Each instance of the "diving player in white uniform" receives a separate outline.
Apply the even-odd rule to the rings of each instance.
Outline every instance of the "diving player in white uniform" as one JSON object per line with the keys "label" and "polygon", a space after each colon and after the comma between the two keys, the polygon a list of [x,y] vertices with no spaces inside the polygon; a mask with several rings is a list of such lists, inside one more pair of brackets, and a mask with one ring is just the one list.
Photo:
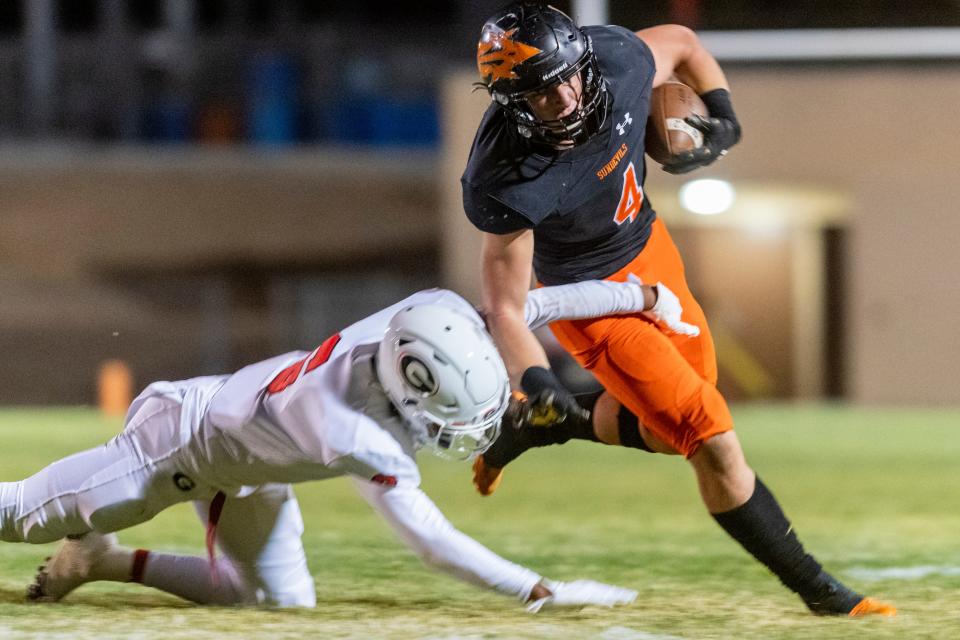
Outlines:
{"label": "diving player in white uniform", "polygon": [[[476,310],[451,290],[422,291],[344,329],[311,352],[291,352],[241,369],[234,374],[151,384],[131,404],[123,431],[106,444],[57,461],[24,481],[0,483],[0,540],[42,543],[68,538],[42,569],[27,594],[34,600],[58,600],[85,582],[104,580],[139,582],[199,603],[314,607],[316,597],[301,540],[303,521],[290,483],[349,475],[364,498],[426,564],[468,582],[518,598],[534,611],[545,605],[612,605],[633,602],[636,592],[591,581],[554,582],[502,558],[454,528],[420,488],[415,452],[424,446],[445,457],[466,460],[484,451],[496,438],[511,394],[506,370]],[[671,307],[671,296],[661,296],[656,307],[653,288],[638,283],[590,282],[540,289],[528,296],[527,321],[534,328],[557,319],[645,311],[666,324],[679,321],[680,310]],[[119,547],[113,532],[144,522],[172,504],[192,500],[207,528],[208,558],[165,554]]]}

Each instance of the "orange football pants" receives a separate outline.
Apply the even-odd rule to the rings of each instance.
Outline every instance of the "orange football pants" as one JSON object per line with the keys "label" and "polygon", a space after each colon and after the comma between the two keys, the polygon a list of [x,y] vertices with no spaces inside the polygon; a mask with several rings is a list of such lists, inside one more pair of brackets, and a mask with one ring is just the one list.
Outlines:
{"label": "orange football pants", "polygon": [[631,272],[647,284],[663,283],[678,296],[683,310],[682,320],[700,327],[699,337],[690,337],[666,332],[641,314],[610,316],[592,319],[554,322],[550,326],[559,343],[618,400],[638,417],[640,423],[658,438],[689,458],[707,438],[733,429],[733,420],[725,401],[716,388],[717,368],[713,341],[702,310],[687,286],[683,264],[678,251],[663,222],[656,219],[648,243],[633,261],[606,280],[625,281]]}

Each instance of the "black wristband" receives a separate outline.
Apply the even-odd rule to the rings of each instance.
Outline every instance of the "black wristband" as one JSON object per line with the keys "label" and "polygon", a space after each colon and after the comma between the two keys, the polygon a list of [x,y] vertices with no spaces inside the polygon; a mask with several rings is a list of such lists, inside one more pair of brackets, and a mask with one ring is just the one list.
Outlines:
{"label": "black wristband", "polygon": [[722,118],[730,120],[736,123],[737,119],[732,104],[729,91],[723,88],[719,88],[706,92],[700,96],[708,110],[711,117]]}
{"label": "black wristband", "polygon": [[554,390],[564,393],[570,394],[551,370],[538,366],[532,366],[525,370],[521,378],[521,388],[528,396],[532,397],[547,389]]}

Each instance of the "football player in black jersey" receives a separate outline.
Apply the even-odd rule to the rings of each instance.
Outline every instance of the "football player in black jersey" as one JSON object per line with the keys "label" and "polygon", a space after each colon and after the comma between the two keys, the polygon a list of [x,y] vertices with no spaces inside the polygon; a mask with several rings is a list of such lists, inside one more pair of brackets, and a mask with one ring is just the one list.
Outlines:
{"label": "football player in black jersey", "polygon": [[[618,26],[577,27],[567,15],[541,2],[516,2],[491,17],[483,27],[476,58],[483,85],[493,99],[477,131],[462,183],[465,212],[483,233],[483,301],[489,325],[514,381],[528,396],[526,407],[513,416],[517,429],[505,428],[499,441],[476,461],[474,482],[485,496],[495,491],[505,465],[527,448],[579,438],[685,456],[692,465],[705,506],[721,527],[799,596],[813,613],[832,615],[895,614],[895,607],[860,595],[837,581],[805,550],[774,497],[746,463],[727,405],[716,388],[717,370],[713,344],[703,312],[688,289],[680,255],[644,193],[644,133],[652,88],[675,78],[695,89],[709,109],[708,118],[692,118],[683,124],[703,133],[703,146],[674,158],[663,169],[680,174],[714,162],[741,138],[724,71],[689,28],[668,24],[634,32]],[[600,381],[606,392],[575,399],[551,373],[544,351],[524,322],[523,309],[533,266],[538,282],[553,285],[595,278],[622,281],[633,275],[655,286],[660,306],[680,306],[687,331],[670,330],[657,314],[657,306],[645,314],[556,323],[550,326],[561,345]]]}

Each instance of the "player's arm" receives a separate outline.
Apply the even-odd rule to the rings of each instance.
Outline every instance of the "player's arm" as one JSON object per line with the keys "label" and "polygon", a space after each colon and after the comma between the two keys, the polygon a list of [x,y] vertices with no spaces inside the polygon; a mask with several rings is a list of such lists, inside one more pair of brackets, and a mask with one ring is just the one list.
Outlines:
{"label": "player's arm", "polygon": [[568,415],[588,416],[570,393],[549,368],[549,363],[543,348],[528,326],[526,320],[526,304],[531,276],[534,237],[531,229],[501,235],[484,232],[482,252],[483,305],[486,311],[488,328],[504,360],[513,386],[522,389],[530,399],[531,406],[549,407],[547,414],[560,421]]}
{"label": "player's arm", "polygon": [[530,329],[534,330],[557,320],[573,320],[636,313],[653,308],[657,301],[657,287],[640,284],[637,279],[632,278],[624,282],[617,282],[601,280],[591,280],[572,284],[542,287],[528,292],[525,307],[525,322]]}
{"label": "player's arm", "polygon": [[672,173],[684,173],[713,162],[741,139],[741,128],[732,106],[727,79],[720,65],[704,46],[696,33],[686,27],[678,25],[662,25],[635,32],[637,36],[647,45],[653,56],[655,64],[654,88],[674,77],[693,88],[703,100],[710,114],[708,118],[687,118],[689,123],[703,132],[705,140],[702,147],[682,154],[675,162],[664,166],[665,170]]}
{"label": "player's arm", "polygon": [[482,247],[482,304],[490,332],[504,360],[514,387],[518,387],[523,373],[529,368],[535,366],[546,368],[550,366],[543,348],[528,326],[526,319],[526,302],[531,280],[534,239],[532,230],[526,229],[503,235],[484,233]]}
{"label": "player's arm", "polygon": [[533,330],[557,320],[570,320],[594,318],[603,316],[642,313],[669,331],[695,337],[700,334],[700,329],[681,320],[683,310],[678,298],[667,286],[660,282],[655,285],[645,285],[632,273],[625,282],[594,280],[564,285],[542,287],[528,292],[525,310],[527,324]]}
{"label": "player's arm", "polygon": [[357,478],[355,483],[360,493],[377,512],[389,523],[399,537],[429,566],[474,585],[494,590],[530,603],[530,609],[535,611],[545,604],[560,605],[594,605],[611,606],[630,603],[636,598],[636,592],[626,589],[589,581],[562,583],[546,580],[535,572],[506,560],[455,528],[426,495],[417,487],[387,487]]}
{"label": "player's arm", "polygon": [[724,73],[718,62],[703,45],[696,33],[687,27],[672,24],[657,26],[634,32],[649,47],[654,58],[656,71],[653,82],[654,88],[675,77],[701,95],[715,89],[730,89]]}

